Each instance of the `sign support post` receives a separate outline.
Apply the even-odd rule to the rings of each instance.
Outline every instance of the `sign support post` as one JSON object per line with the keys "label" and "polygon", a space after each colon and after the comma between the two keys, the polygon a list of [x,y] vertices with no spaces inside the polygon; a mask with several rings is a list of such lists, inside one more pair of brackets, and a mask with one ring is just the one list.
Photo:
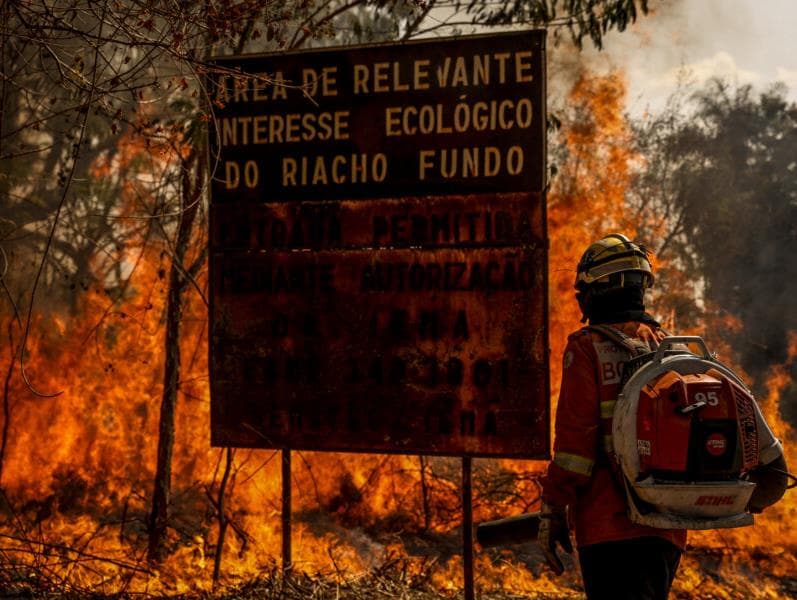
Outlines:
{"label": "sign support post", "polygon": [[463,526],[462,530],[463,540],[463,564],[464,586],[464,600],[474,600],[474,577],[473,554],[473,533],[472,494],[472,458],[469,456],[462,456],[462,492]]}
{"label": "sign support post", "polygon": [[282,568],[283,576],[287,575],[292,566],[291,512],[292,491],[291,468],[291,452],[289,448],[284,448],[281,450],[282,482]]}

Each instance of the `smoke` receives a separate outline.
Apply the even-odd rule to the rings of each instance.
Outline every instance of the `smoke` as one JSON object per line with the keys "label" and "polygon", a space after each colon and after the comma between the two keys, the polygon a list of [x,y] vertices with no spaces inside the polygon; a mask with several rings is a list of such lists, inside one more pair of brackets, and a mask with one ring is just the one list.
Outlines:
{"label": "smoke", "polygon": [[790,98],[797,99],[797,61],[793,52],[791,25],[794,21],[796,8],[793,2],[786,0],[762,3],[751,0],[709,0],[698,2],[675,1],[650,1],[648,15],[642,17],[625,32],[608,32],[605,41],[605,49],[600,52],[590,47],[585,48],[584,59],[595,72],[610,69],[620,70],[627,76],[629,83],[629,112],[635,116],[658,112],[663,109],[669,96],[681,86],[690,85],[699,87],[716,76],[737,84],[753,84],[758,91],[764,91],[774,81],[784,81],[792,87]]}

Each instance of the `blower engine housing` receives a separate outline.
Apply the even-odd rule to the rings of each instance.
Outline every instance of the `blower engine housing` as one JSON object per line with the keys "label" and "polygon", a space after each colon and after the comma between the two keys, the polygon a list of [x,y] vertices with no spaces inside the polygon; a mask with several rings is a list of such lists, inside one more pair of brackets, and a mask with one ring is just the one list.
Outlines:
{"label": "blower engine housing", "polygon": [[[700,337],[670,337],[664,339],[656,353],[633,362],[640,365],[628,378],[615,406],[613,420],[613,446],[628,498],[629,514],[633,521],[650,526],[664,528],[708,529],[734,527],[752,524],[754,518],[746,509],[756,484],[744,480],[748,472],[760,464],[760,455],[780,452],[780,445],[767,426],[750,391],[732,371],[714,359]],[[691,353],[685,348],[685,343],[697,343],[703,350],[703,357]]]}

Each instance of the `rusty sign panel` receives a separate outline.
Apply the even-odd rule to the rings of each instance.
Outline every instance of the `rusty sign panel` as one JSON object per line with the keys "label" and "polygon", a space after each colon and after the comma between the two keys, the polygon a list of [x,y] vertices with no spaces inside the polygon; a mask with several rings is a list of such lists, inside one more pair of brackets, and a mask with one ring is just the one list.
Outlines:
{"label": "rusty sign panel", "polygon": [[[542,458],[548,454],[547,240],[542,180],[544,149],[542,122],[544,113],[542,36],[536,32],[519,34],[219,61],[225,67],[240,66],[247,72],[300,76],[297,65],[315,73],[333,73],[336,95],[316,91],[313,115],[349,107],[348,123],[372,123],[344,140],[348,153],[372,155],[378,148],[391,166],[384,182],[321,183],[281,188],[285,158],[322,155],[331,166],[343,146],[315,140],[241,148],[213,147],[221,166],[240,179],[234,189],[218,170],[211,202],[211,436],[213,445],[352,451]],[[421,150],[466,150],[456,134],[383,137],[391,109],[432,103],[450,109],[464,98],[486,104],[529,99],[535,131],[517,126],[472,139],[471,148],[495,148],[502,158],[522,147],[523,167],[516,175],[472,173],[437,179],[419,169]],[[251,80],[223,110],[227,117],[286,114],[274,97],[258,102]],[[467,68],[444,88],[403,89],[404,76],[420,61],[436,79],[441,70]],[[369,65],[369,92],[353,93],[358,65]],[[484,70],[512,85],[487,85]],[[247,188],[246,165],[256,161],[257,176],[250,170]],[[497,64],[479,57],[500,54]],[[392,165],[414,163],[402,171]]]}
{"label": "rusty sign panel", "polygon": [[217,128],[211,139],[215,172],[212,191],[215,202],[370,198],[439,194],[542,190],[545,119],[543,94],[544,80],[544,32],[523,33],[423,42],[216,60],[217,66],[227,71],[209,79]]}

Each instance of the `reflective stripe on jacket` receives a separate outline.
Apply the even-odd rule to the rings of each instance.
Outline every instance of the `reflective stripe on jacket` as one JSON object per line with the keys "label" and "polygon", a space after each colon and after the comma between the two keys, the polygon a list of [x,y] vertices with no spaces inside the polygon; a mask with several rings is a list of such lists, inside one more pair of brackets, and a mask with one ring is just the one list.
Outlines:
{"label": "reflective stripe on jacket", "polygon": [[[576,542],[579,547],[603,542],[653,536],[667,539],[682,549],[686,546],[686,531],[657,529],[632,523],[628,517],[625,496],[609,462],[612,449],[611,424],[614,405],[619,393],[623,365],[629,358],[628,351],[597,333],[585,328],[569,336],[563,359],[562,380],[555,422],[554,441],[554,456],[543,479],[543,502],[558,506],[569,505],[575,526]],[[610,325],[629,336],[645,341],[654,349],[665,333],[637,320]]]}

